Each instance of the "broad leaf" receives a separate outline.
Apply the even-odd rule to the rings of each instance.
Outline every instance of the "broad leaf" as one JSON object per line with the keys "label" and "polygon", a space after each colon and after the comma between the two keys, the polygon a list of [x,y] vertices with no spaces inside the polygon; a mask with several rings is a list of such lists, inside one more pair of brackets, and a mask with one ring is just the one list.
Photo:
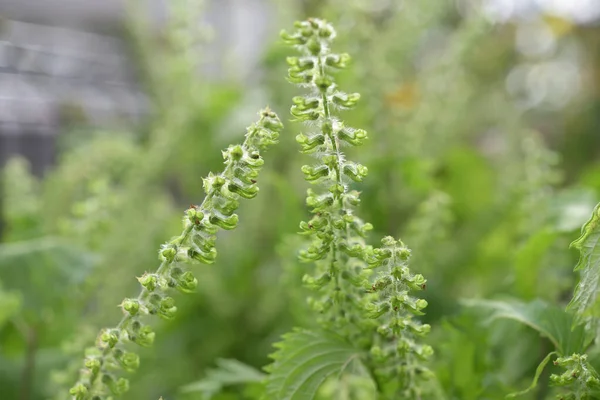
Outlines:
{"label": "broad leaf", "polygon": [[283,341],[274,345],[279,349],[271,356],[275,361],[266,368],[270,374],[267,381],[265,399],[274,400],[300,400],[313,399],[320,385],[329,377],[335,374],[340,375],[355,363],[359,362],[362,352],[353,347],[339,336],[330,333],[320,332],[313,332],[301,329],[297,329],[283,336]]}
{"label": "broad leaf", "polygon": [[515,272],[515,288],[520,297],[524,299],[532,299],[536,296],[538,278],[542,273],[542,269],[544,265],[543,261],[549,250],[559,235],[555,230],[545,228],[538,231],[529,237],[522,247],[517,250],[514,264]]}
{"label": "broad leaf", "polygon": [[204,379],[187,385],[179,389],[184,393],[199,392],[203,394],[204,399],[210,399],[217,394],[224,388],[228,386],[238,385],[259,384],[264,380],[265,376],[262,372],[252,367],[234,359],[219,359],[217,362],[217,368],[208,370]]}
{"label": "broad leaf", "polygon": [[497,301],[474,299],[462,301],[463,305],[470,307],[483,309],[491,312],[487,323],[500,318],[515,320],[532,328],[551,341],[559,354],[564,355],[583,352],[590,340],[586,335],[584,326],[575,324],[574,316],[561,308],[547,304],[539,299],[529,303],[524,303],[516,301]]}
{"label": "broad leaf", "polygon": [[574,296],[567,309],[573,310],[581,319],[591,316],[597,297],[600,278],[600,203],[594,208],[591,219],[582,227],[581,236],[570,245],[580,251],[580,258],[578,263],[575,268],[575,271],[581,271],[581,278],[575,290]]}

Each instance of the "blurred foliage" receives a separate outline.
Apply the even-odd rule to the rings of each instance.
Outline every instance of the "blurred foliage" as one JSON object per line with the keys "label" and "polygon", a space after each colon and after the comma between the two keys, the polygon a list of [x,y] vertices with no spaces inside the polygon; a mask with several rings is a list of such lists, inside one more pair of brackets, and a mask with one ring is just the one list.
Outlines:
{"label": "blurred foliage", "polygon": [[[436,352],[431,368],[437,374],[443,398],[461,400],[498,399],[529,386],[541,361],[561,343],[542,323],[533,324],[541,304],[551,304],[543,319],[565,324],[563,312],[578,278],[572,271],[579,255],[568,247],[600,198],[600,89],[600,30],[597,25],[578,25],[563,16],[542,14],[493,22],[476,1],[272,0],[272,40],[255,50],[264,54],[253,78],[243,83],[226,76],[209,78],[200,66],[211,59],[204,51],[208,39],[206,23],[197,24],[206,9],[198,2],[172,2],[164,26],[151,28],[145,9],[131,7],[127,38],[154,112],[143,125],[114,132],[65,132],[57,164],[41,179],[31,176],[23,159],[14,158],[2,169],[0,265],[0,390],[3,399],[66,399],[66,390],[75,381],[82,353],[99,327],[119,321],[118,301],[137,292],[135,277],[156,266],[156,249],[179,225],[183,210],[202,197],[201,177],[220,168],[221,152],[260,105],[248,104],[247,93],[259,93],[281,117],[285,116],[295,89],[285,81],[287,49],[278,42],[276,31],[310,15],[333,20],[339,33],[336,46],[354,55],[352,68],[339,75],[340,85],[362,93],[360,106],[344,117],[350,125],[366,128],[370,138],[358,157],[369,169],[369,180],[359,188],[365,205],[360,214],[375,226],[374,238],[388,234],[401,237],[413,251],[412,268],[428,277],[426,322],[433,327],[428,340]],[[278,148],[267,154],[258,200],[242,205],[240,228],[219,238],[219,260],[211,267],[200,267],[197,295],[177,298],[181,311],[175,320],[158,327],[155,348],[141,354],[142,369],[131,377],[131,399],[255,399],[254,386],[274,341],[293,326],[315,325],[305,305],[306,291],[299,285],[305,267],[295,263],[298,223],[307,215],[302,200],[305,188],[299,169],[303,156],[296,152],[297,124],[287,124]],[[322,399],[369,398],[372,388],[359,380],[337,385],[327,382],[321,389]],[[548,384],[551,373],[561,373],[550,362],[525,399],[551,399],[557,393]],[[523,30],[550,32],[550,51],[524,51]],[[566,70],[575,72],[576,80],[556,88]],[[590,364],[600,368],[599,351],[587,348]],[[475,307],[462,307],[464,298]]]}

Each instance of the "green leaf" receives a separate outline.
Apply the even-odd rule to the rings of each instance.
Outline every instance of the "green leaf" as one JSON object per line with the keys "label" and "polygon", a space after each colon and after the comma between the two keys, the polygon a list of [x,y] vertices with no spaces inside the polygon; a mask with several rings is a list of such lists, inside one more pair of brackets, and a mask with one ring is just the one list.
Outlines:
{"label": "green leaf", "polygon": [[[5,243],[0,243],[0,279],[4,284],[6,290],[20,295],[19,315],[29,324],[47,327],[54,326],[60,326],[66,329],[73,324],[85,303],[81,301],[86,286],[84,282],[97,264],[99,257],[67,241],[52,237],[42,237],[34,239]],[[59,335],[65,330],[49,329],[55,334]],[[2,317],[2,307],[0,303],[0,320]],[[50,340],[40,330],[39,334]]]}
{"label": "green leaf", "polygon": [[581,271],[581,278],[575,290],[574,296],[568,306],[568,310],[572,310],[576,313],[580,320],[591,315],[597,299],[598,288],[600,280],[600,202],[593,210],[592,216],[582,228],[580,237],[570,245],[580,251],[580,258],[578,263],[575,268],[575,271]]}
{"label": "green leaf", "polygon": [[4,291],[0,286],[0,328],[2,328],[4,324],[20,310],[22,301],[20,293],[16,291],[9,291],[11,292]]}
{"label": "green leaf", "polygon": [[552,230],[559,233],[570,232],[580,228],[589,218],[590,210],[593,209],[596,203],[596,197],[595,192],[587,188],[576,187],[578,188],[571,188],[559,191],[549,199],[549,208],[548,213]]}
{"label": "green leaf", "polygon": [[260,383],[264,380],[265,376],[262,372],[252,367],[234,359],[218,359],[216,363],[218,368],[208,370],[205,378],[199,381],[184,386],[179,390],[183,393],[199,392],[203,394],[204,399],[208,400],[223,390],[224,387],[236,385],[243,385]]}
{"label": "green leaf", "polygon": [[558,237],[558,233],[552,229],[546,228],[538,231],[530,236],[523,246],[517,250],[514,264],[515,272],[515,288],[520,297],[526,299],[531,299],[535,297],[539,277],[542,273],[542,269],[544,265],[543,261],[549,250]]}
{"label": "green leaf", "polygon": [[[320,385],[329,377],[335,374],[341,375],[351,365],[359,362],[362,352],[353,347],[340,337],[331,333],[319,332],[313,332],[301,329],[296,329],[290,333],[283,335],[283,341],[274,345],[279,349],[271,357],[275,361],[266,368],[270,375],[267,381],[265,399],[274,400],[298,400],[313,399]],[[360,363],[353,366],[359,367]]]}
{"label": "green leaf", "polygon": [[587,337],[584,327],[575,323],[575,317],[570,313],[556,306],[549,305],[539,299],[529,303],[524,303],[516,301],[498,301],[475,299],[461,301],[464,306],[483,309],[491,312],[487,323],[500,318],[511,319],[526,325],[537,331],[543,336],[550,340],[559,354],[564,355],[575,353],[582,353],[589,343],[591,338]]}
{"label": "green leaf", "polygon": [[540,376],[543,371],[550,360],[552,356],[558,354],[555,352],[550,352],[540,363],[536,369],[536,373],[530,386],[523,390],[518,392],[512,393],[506,396],[508,398],[512,398],[517,397],[523,395],[527,393],[536,387]]}

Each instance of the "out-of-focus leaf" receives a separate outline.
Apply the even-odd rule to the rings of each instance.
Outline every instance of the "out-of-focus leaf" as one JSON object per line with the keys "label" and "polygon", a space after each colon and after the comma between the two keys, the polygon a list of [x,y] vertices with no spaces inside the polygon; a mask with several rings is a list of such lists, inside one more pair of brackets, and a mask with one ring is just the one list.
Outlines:
{"label": "out-of-focus leaf", "polygon": [[14,315],[19,311],[22,302],[21,297],[19,293],[15,291],[5,291],[0,288],[0,328]]}
{"label": "out-of-focus leaf", "polygon": [[515,271],[515,284],[517,292],[522,298],[529,299],[535,297],[536,291],[536,285],[542,266],[542,261],[547,252],[557,238],[558,234],[553,229],[541,229],[528,238],[526,242],[517,251],[514,265]]}
{"label": "out-of-focus leaf", "polygon": [[73,283],[77,283],[82,281],[98,259],[95,255],[80,248],[67,241],[52,237],[43,237],[25,241],[6,243],[0,244],[0,272],[10,273],[9,269],[14,268],[22,269],[23,265],[30,265],[40,267],[48,267],[47,263],[51,264],[51,267],[64,278],[69,282]]}
{"label": "out-of-focus leaf", "polygon": [[[30,315],[41,316],[40,310],[44,309],[53,310],[53,315],[62,315],[61,307],[73,301],[77,288],[81,285],[97,263],[99,257],[82,249],[67,241],[51,237],[43,237],[24,241],[0,244],[0,276],[7,290],[16,290],[21,292],[23,296],[23,308],[30,311],[35,310]],[[70,296],[65,296],[65,290],[70,291]]]}
{"label": "out-of-focus leaf", "polygon": [[204,399],[208,400],[212,398],[227,386],[254,384],[259,384],[265,379],[265,374],[256,369],[237,360],[231,359],[220,359],[216,361],[217,368],[207,370],[205,378],[193,383],[184,386],[179,390],[183,393],[199,392],[203,394]]}
{"label": "out-of-focus leaf", "polygon": [[552,229],[557,232],[571,232],[582,226],[589,218],[590,212],[594,207],[596,203],[596,197],[592,190],[584,188],[575,188],[564,190],[559,192],[551,198],[549,212],[551,221],[550,221]]}
{"label": "out-of-focus leaf", "polygon": [[499,318],[511,319],[526,325],[537,331],[543,336],[550,340],[559,354],[563,355],[583,352],[590,340],[583,326],[574,324],[574,316],[561,308],[547,304],[539,300],[528,303],[524,303],[516,301],[499,301],[476,299],[462,300],[464,306],[482,309],[491,312],[486,322],[489,323]]}

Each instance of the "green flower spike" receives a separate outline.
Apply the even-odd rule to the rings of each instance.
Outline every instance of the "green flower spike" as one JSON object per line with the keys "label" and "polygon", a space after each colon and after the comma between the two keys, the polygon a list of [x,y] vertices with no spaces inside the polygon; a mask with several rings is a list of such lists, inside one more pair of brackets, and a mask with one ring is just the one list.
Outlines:
{"label": "green flower spike", "polygon": [[256,196],[258,189],[255,180],[263,163],[260,152],[277,142],[279,134],[283,126],[274,112],[267,109],[260,112],[260,119],[248,128],[244,143],[231,146],[223,152],[225,168],[220,174],[211,174],[203,180],[206,197],[200,206],[192,206],[185,212],[182,233],[161,247],[159,251],[160,267],[153,273],[147,273],[137,279],[142,287],[138,297],[125,299],[121,304],[124,316],[115,328],[103,330],[98,337],[96,346],[88,349],[79,380],[69,391],[74,400],[107,400],[127,392],[130,384],[126,378],[117,376],[121,370],[132,372],[139,367],[139,356],[129,349],[132,343],[145,347],[151,346],[156,335],[146,321],[150,315],[157,315],[165,319],[174,319],[177,309],[174,298],[169,295],[175,289],[185,293],[193,291],[198,283],[192,272],[187,269],[188,265],[196,262],[212,264],[218,254],[215,246],[217,229],[235,229],[239,218],[234,212],[238,207],[240,198],[250,199]]}

